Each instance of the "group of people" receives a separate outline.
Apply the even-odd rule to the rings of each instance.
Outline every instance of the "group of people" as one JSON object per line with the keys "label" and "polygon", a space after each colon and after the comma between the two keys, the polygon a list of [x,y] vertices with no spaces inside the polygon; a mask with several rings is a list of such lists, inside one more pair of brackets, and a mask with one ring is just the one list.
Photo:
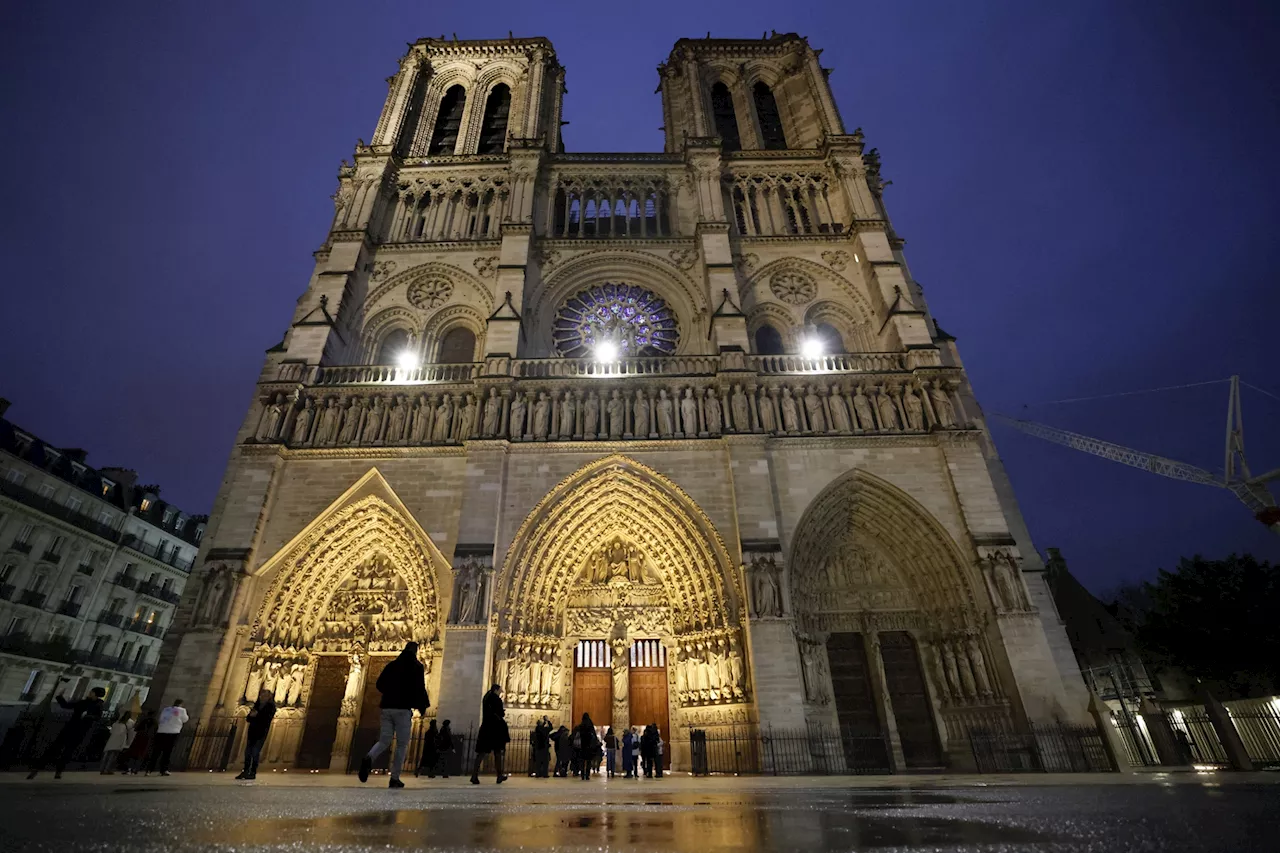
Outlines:
{"label": "group of people", "polygon": [[[141,769],[146,776],[158,769],[160,776],[168,776],[172,753],[183,727],[190,718],[179,698],[156,714],[155,710],[146,710],[135,723],[131,712],[124,712],[111,723],[99,765],[99,773],[110,776],[118,770],[127,775],[136,775]],[[71,715],[57,736],[32,764],[27,779],[34,779],[47,764],[54,765],[54,779],[60,779],[66,766],[94,727],[100,723],[105,712],[106,689],[94,686],[85,698],[71,702],[61,695],[54,696],[58,706],[71,711]]]}
{"label": "group of people", "polygon": [[[551,775],[562,778],[573,776],[587,781],[592,773],[599,774],[603,765],[608,778],[615,777],[620,763],[624,778],[639,778],[642,772],[647,777],[662,777],[663,745],[657,723],[651,723],[642,730],[638,727],[627,728],[619,738],[611,727],[604,728],[603,734],[586,712],[572,732],[562,724],[557,730],[545,715],[530,735],[532,755],[531,777],[546,778]],[[554,771],[549,765],[553,748],[555,757]]]}

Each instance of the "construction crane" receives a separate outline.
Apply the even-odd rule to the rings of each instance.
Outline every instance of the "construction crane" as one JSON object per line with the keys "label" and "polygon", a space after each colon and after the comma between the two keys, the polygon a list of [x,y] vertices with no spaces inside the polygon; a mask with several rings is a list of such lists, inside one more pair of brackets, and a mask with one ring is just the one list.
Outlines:
{"label": "construction crane", "polygon": [[1087,453],[1177,480],[1228,489],[1246,505],[1258,520],[1280,535],[1280,508],[1266,483],[1280,476],[1280,468],[1255,476],[1251,475],[1245,452],[1238,376],[1231,376],[1228,404],[1224,469],[1221,476],[1200,467],[1066,430],[993,412],[992,417],[1030,435]]}

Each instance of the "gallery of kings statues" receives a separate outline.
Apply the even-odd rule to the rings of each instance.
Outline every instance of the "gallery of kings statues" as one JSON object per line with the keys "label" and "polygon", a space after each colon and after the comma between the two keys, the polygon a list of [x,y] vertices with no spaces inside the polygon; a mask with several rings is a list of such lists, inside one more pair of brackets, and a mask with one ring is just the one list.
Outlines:
{"label": "gallery of kings statues", "polygon": [[181,696],[202,725],[239,720],[263,690],[280,706],[263,766],[342,769],[377,736],[376,674],[410,639],[419,643],[433,705],[428,713],[469,732],[489,683],[501,684],[514,738],[543,716],[571,725],[586,711],[602,726],[659,724],[674,768],[689,765],[691,732],[828,730],[883,741],[893,770],[969,766],[969,731],[1084,719],[1087,696],[1033,547],[955,348],[930,314],[883,206],[879,156],[843,124],[816,50],[793,33],[754,40],[681,39],[658,69],[665,133],[663,153],[572,154],[559,135],[565,72],[547,39],[418,40],[400,60],[374,134],[339,169],[332,224],[284,337],[268,353],[152,691],[159,701]]}

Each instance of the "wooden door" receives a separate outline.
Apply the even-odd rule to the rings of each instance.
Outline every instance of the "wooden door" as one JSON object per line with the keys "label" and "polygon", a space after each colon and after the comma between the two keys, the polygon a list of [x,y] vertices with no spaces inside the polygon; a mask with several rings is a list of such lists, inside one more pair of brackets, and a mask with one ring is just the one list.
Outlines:
{"label": "wooden door", "polygon": [[930,702],[926,690],[915,642],[907,631],[883,632],[879,636],[887,688],[902,748],[904,761],[908,768],[938,767],[943,765]]}
{"label": "wooden door", "polygon": [[670,769],[672,751],[669,721],[668,686],[666,669],[662,667],[634,667],[630,669],[629,688],[630,720],[632,725],[642,727],[656,722],[664,744],[663,763],[664,769]]}
{"label": "wooden door", "polygon": [[579,724],[583,713],[588,713],[596,726],[609,726],[612,715],[612,676],[610,668],[576,668],[574,674],[571,729]]}
{"label": "wooden door", "polygon": [[863,636],[859,633],[834,633],[829,636],[826,646],[833,693],[847,766],[852,769],[888,768],[883,731],[872,686]]}
{"label": "wooden door", "polygon": [[[368,751],[379,739],[381,726],[381,694],[376,687],[377,679],[390,661],[395,660],[394,656],[370,656],[367,661],[361,706],[356,727],[353,733],[348,765],[350,770],[358,767],[361,760]],[[374,764],[375,769],[388,769],[391,750],[386,750]]]}
{"label": "wooden door", "polygon": [[296,761],[298,768],[317,769],[328,769],[349,670],[349,663],[346,655],[325,655],[318,658],[305,716],[305,723]]}

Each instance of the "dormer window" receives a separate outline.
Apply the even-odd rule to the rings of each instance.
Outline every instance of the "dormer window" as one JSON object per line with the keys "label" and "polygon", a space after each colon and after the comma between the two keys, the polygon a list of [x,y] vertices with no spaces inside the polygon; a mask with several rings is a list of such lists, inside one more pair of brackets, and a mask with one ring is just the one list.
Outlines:
{"label": "dormer window", "polygon": [[166,509],[163,514],[162,523],[165,526],[169,526],[172,522],[175,512],[171,509]]}
{"label": "dormer window", "polygon": [[149,510],[152,504],[152,500],[150,498],[144,497],[141,502],[140,507],[141,511],[145,512]]}
{"label": "dormer window", "polygon": [[106,478],[101,478],[101,494],[104,496],[108,496],[115,485],[114,482]]}

